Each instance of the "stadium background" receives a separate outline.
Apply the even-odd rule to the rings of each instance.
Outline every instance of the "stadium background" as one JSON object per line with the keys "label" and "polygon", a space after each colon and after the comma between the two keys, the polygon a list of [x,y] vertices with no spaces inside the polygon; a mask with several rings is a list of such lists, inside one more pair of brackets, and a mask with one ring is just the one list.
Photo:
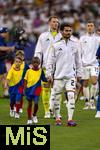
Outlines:
{"label": "stadium background", "polygon": [[0,0],[0,27],[8,27],[12,35],[13,33],[15,28],[19,26],[22,21],[23,27],[26,31],[29,36],[32,40],[36,41],[38,37],[40,34],[41,33],[48,29],[48,24],[47,24],[49,16],[52,15],[57,15],[60,19],[60,23],[66,22],[72,24],[73,26],[74,32],[78,34],[79,36],[83,34],[85,30],[85,23],[89,20],[93,20],[95,23],[97,29],[100,24],[100,17],[99,19],[100,13],[100,1],[98,0],[4,0]]}

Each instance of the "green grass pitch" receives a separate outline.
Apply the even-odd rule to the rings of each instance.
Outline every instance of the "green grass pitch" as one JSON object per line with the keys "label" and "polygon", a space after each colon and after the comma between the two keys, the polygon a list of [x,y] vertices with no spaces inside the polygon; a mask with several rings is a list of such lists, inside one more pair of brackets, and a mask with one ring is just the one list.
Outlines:
{"label": "green grass pitch", "polygon": [[[43,105],[41,99],[39,102],[39,108],[38,115],[39,123],[37,123],[42,125],[46,124],[50,124],[50,150],[100,150],[100,119],[95,119],[95,115],[96,111],[94,110],[82,110],[83,106],[84,106],[84,102],[79,100],[77,103],[74,116],[74,120],[78,123],[78,126],[74,127],[68,127],[66,126],[67,114],[66,108],[64,104],[63,103],[61,108],[62,120],[62,125],[60,126],[55,126],[55,121],[53,118],[49,119],[45,119],[43,118],[44,114]],[[20,119],[16,120],[15,118],[10,118],[9,113],[9,99],[0,99],[0,125],[10,125],[14,124],[15,125],[20,124],[18,125],[26,124],[27,120],[27,115],[26,110],[27,106],[27,102],[28,101],[24,100],[24,111]]]}

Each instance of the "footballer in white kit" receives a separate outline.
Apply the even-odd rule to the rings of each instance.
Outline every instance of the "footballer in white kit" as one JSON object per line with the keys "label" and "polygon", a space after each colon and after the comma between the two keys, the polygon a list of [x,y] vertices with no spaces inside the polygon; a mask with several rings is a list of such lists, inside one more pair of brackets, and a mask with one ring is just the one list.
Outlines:
{"label": "footballer in white kit", "polygon": [[[76,123],[72,120],[75,107],[75,96],[74,98],[76,87],[76,72],[74,68],[75,59],[74,58],[73,53],[78,47],[77,43],[74,39],[68,38],[70,37],[72,33],[72,29],[70,25],[66,24],[65,23],[62,27],[62,39],[54,44],[53,45],[49,54],[48,61],[47,59],[46,74],[47,78],[49,82],[52,82],[54,79],[53,86],[55,97],[54,105],[56,121],[56,125],[61,125],[61,119],[59,118],[60,108],[60,99],[63,89],[66,89],[68,97],[68,108],[67,106],[68,112],[68,120],[67,125],[70,126],[76,126]],[[81,62],[80,59],[78,59],[76,60],[80,62],[78,62],[77,71],[77,76],[80,77],[82,76],[81,72],[82,68]],[[81,57],[79,56],[77,56],[77,58]],[[55,65],[55,70],[54,68]]]}
{"label": "footballer in white kit", "polygon": [[[98,68],[98,65],[96,57],[96,52],[98,48],[100,43],[100,39],[94,32],[94,24],[93,22],[89,22],[86,24],[87,32],[85,35],[81,36],[80,40],[81,46],[81,53],[83,69],[83,75],[82,79],[84,80],[83,85],[83,91],[85,99],[85,107],[82,109],[95,109],[95,106],[94,101],[96,93],[97,87]],[[91,81],[91,89],[89,86],[89,78]]]}

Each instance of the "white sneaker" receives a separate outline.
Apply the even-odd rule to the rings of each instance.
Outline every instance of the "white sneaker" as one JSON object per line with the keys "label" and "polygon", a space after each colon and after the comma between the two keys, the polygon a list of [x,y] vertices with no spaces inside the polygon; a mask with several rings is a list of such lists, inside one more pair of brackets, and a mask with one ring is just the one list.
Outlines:
{"label": "white sneaker", "polygon": [[14,117],[14,110],[10,110],[10,117]]}
{"label": "white sneaker", "polygon": [[19,113],[23,113],[23,109],[21,107],[19,110]]}
{"label": "white sneaker", "polygon": [[47,118],[45,119],[50,118],[50,112],[46,112],[44,118]]}
{"label": "white sneaker", "polygon": [[100,111],[97,111],[96,116],[95,114],[95,118],[100,118]]}
{"label": "white sneaker", "polygon": [[16,112],[16,107],[14,105],[14,112]]}
{"label": "white sneaker", "polygon": [[7,88],[4,92],[4,96],[9,96],[8,90]]}
{"label": "white sneaker", "polygon": [[17,119],[21,118],[20,117],[18,113],[15,113],[15,118]]}
{"label": "white sneaker", "polygon": [[34,123],[38,123],[38,121],[37,116],[33,116],[33,121]]}
{"label": "white sneaker", "polygon": [[33,123],[32,120],[28,120],[27,123],[28,124],[32,124]]}
{"label": "white sneaker", "polygon": [[84,106],[83,110],[87,110],[91,107],[90,106],[89,102],[85,102],[85,106]]}
{"label": "white sneaker", "polygon": [[84,96],[82,96],[81,95],[80,100],[84,100]]}
{"label": "white sneaker", "polygon": [[95,110],[96,108],[94,101],[95,100],[90,100],[90,109]]}

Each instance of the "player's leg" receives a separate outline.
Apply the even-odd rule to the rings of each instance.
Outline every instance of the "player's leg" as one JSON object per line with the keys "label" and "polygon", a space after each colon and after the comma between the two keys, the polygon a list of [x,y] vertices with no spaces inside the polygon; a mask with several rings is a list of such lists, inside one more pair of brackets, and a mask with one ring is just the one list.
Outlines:
{"label": "player's leg", "polygon": [[15,94],[10,94],[10,117],[14,117],[15,113],[14,115],[15,112],[14,111],[15,99]]}
{"label": "player's leg", "polygon": [[89,88],[88,83],[89,85],[90,71],[88,67],[84,67],[83,70],[83,75],[82,79],[84,80],[83,83],[83,92],[85,101],[85,105],[83,109],[85,110],[89,109],[89,101],[90,95]]}
{"label": "player's leg", "polygon": [[90,96],[90,107],[91,109],[95,109],[95,102],[94,102],[96,95],[97,89],[97,85],[98,71],[98,67],[94,66],[92,66],[91,69],[91,83]]}
{"label": "player's leg", "polygon": [[64,85],[64,81],[62,80],[54,80],[54,90],[55,94],[54,107],[55,115],[56,121],[56,125],[61,125],[60,112],[60,101],[62,92]]}
{"label": "player's leg", "polygon": [[68,114],[68,120],[67,125],[70,126],[76,126],[77,125],[76,122],[73,121],[73,117],[75,108],[75,96],[76,82],[75,78],[71,78],[73,79],[69,79],[68,82],[66,79],[66,83],[65,87],[67,92],[68,102],[67,106]]}
{"label": "player's leg", "polygon": [[45,112],[45,114],[44,118],[50,118],[49,105],[50,92],[50,88],[48,83],[44,82],[43,81],[42,90],[42,99]]}
{"label": "player's leg", "polygon": [[20,102],[20,107],[19,112],[22,113],[23,111],[23,104],[24,98],[22,94]]}
{"label": "player's leg", "polygon": [[27,99],[28,103],[27,110],[28,119],[27,124],[32,124],[32,98],[31,97]]}
{"label": "player's leg", "polygon": [[51,88],[50,100],[49,109],[52,114],[54,113],[54,103],[55,95],[54,90],[55,89]]}
{"label": "player's leg", "polygon": [[20,107],[20,103],[22,95],[18,93],[16,93],[16,109],[15,118],[19,119],[20,115],[19,113]]}
{"label": "player's leg", "polygon": [[89,109],[89,101],[90,95],[89,88],[88,83],[89,85],[89,80],[85,80],[84,78],[83,85],[83,92],[85,101],[85,105],[83,109],[85,110]]}
{"label": "player's leg", "polygon": [[[54,88],[51,89],[50,100],[50,105],[49,103],[50,106],[49,107],[50,115],[54,116],[52,117],[55,118],[55,114],[54,105],[55,95]],[[59,114],[59,117],[62,118],[61,114]],[[60,99],[60,107],[61,105],[61,97]]]}
{"label": "player's leg", "polygon": [[34,103],[33,116],[33,121],[34,123],[38,123],[37,113],[38,111],[38,106],[39,96],[34,96]]}
{"label": "player's leg", "polygon": [[19,93],[21,94],[20,103],[20,107],[19,112],[22,113],[23,111],[23,107],[24,95],[24,81],[23,79],[21,85],[18,89]]}

